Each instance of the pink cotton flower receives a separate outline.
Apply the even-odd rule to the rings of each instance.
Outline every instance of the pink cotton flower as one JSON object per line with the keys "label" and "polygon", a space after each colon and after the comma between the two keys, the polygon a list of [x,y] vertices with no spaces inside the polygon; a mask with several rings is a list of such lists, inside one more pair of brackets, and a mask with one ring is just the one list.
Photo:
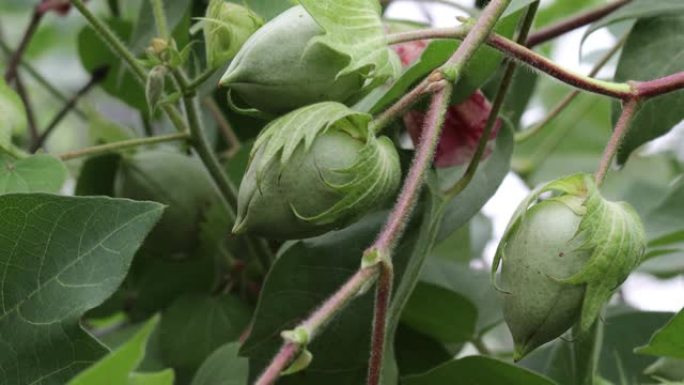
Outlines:
{"label": "pink cotton flower", "polygon": [[[434,162],[435,167],[441,168],[459,165],[469,162],[476,150],[478,143],[486,124],[492,106],[482,92],[478,89],[464,101],[449,107],[446,114],[443,130],[435,153]],[[427,45],[427,41],[421,40],[398,45],[394,47],[399,56],[404,67],[409,66],[418,59]],[[404,115],[404,123],[414,144],[419,142],[426,113],[422,110],[416,109],[408,112]],[[491,153],[493,142],[501,125],[502,120],[498,119],[491,133],[483,159]]]}

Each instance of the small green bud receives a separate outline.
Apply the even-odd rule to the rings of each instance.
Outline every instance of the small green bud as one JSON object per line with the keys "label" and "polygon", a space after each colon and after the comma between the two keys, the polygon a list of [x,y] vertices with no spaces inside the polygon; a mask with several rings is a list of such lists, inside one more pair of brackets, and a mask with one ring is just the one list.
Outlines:
{"label": "small green bud", "polygon": [[345,101],[362,89],[365,79],[363,71],[355,71],[343,75],[339,73],[348,65],[349,57],[338,52],[323,44],[316,42],[316,38],[324,34],[324,30],[302,6],[295,6],[270,21],[250,37],[239,52],[221,79],[220,84],[227,87],[252,107],[268,113],[280,113],[321,101]]}
{"label": "small green bud", "polygon": [[248,231],[271,238],[288,239],[314,236],[345,225],[359,216],[390,199],[398,187],[401,172],[397,152],[391,141],[385,137],[377,138],[368,130],[369,116],[352,110],[336,102],[325,102],[302,108],[273,121],[258,138],[253,149],[249,166],[240,186],[238,201],[238,216],[234,232]]}
{"label": "small green bud", "polygon": [[164,65],[157,65],[149,73],[146,84],[145,91],[146,100],[151,113],[154,113],[162,101],[164,93],[165,81],[167,70]]}
{"label": "small green bud", "polygon": [[[539,346],[558,337],[577,323],[580,331],[587,331],[598,317],[602,307],[630,273],[641,261],[645,245],[644,229],[638,216],[627,203],[606,201],[600,194],[590,175],[578,174],[548,183],[532,193],[520,206],[510,223],[498,248],[493,267],[493,274],[502,263],[501,281],[504,298],[504,317],[512,333],[515,344],[514,359],[518,360]],[[546,192],[557,192],[553,197],[539,201],[539,195]]]}
{"label": "small green bud", "polygon": [[211,0],[207,8],[204,20],[204,34],[206,50],[207,63],[210,68],[216,68],[225,65],[229,60],[233,59],[248,38],[264,24],[263,19],[246,7],[241,5],[221,0]]}

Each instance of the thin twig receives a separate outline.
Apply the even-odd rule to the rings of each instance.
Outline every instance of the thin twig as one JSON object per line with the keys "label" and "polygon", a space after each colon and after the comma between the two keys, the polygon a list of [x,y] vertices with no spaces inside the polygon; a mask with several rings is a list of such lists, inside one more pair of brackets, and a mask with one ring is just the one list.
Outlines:
{"label": "thin twig", "polygon": [[368,373],[367,385],[379,385],[382,373],[382,367],[387,335],[388,313],[394,277],[392,262],[388,260],[380,263],[380,270],[376,288],[371,348]]}
{"label": "thin twig", "polygon": [[39,25],[44,13],[39,11],[38,6],[35,6],[31,16],[31,18],[27,26],[20,42],[18,46],[10,58],[4,75],[5,81],[8,83],[15,79],[17,68],[27,47]]}
{"label": "thin twig", "polygon": [[[554,107],[550,111],[543,119],[529,128],[516,133],[515,138],[515,142],[523,142],[537,134],[563,111],[580,94],[580,90],[574,90],[569,93]],[[600,71],[623,46],[626,40],[626,35],[596,63],[588,75],[590,77],[595,77]]]}
{"label": "thin twig", "polygon": [[[449,189],[445,193],[449,200],[454,197],[467,187],[475,175],[481,159],[484,155],[489,139],[499,117],[499,112],[503,106],[514,75],[516,70],[516,61],[510,61],[507,65],[498,89],[483,131],[479,139],[477,148],[470,161],[463,176]],[[529,6],[525,16],[521,23],[520,31],[517,38],[518,43],[526,41],[528,33],[532,25],[539,6],[539,1],[536,1]]]}
{"label": "thin twig", "polygon": [[529,47],[533,47],[553,39],[566,33],[594,22],[602,18],[631,2],[631,0],[617,0],[580,14],[571,16],[568,18],[560,21],[555,24],[536,31],[529,36],[525,45]]}
{"label": "thin twig", "polygon": [[33,104],[30,98],[22,77],[17,73],[14,78],[16,91],[23,103],[25,108],[28,126],[29,135],[32,143],[39,137],[38,133],[36,115],[33,106]]}
{"label": "thin twig", "polygon": [[64,161],[87,156],[98,155],[114,152],[136,147],[173,141],[185,140],[189,139],[189,133],[173,133],[164,135],[126,140],[110,143],[94,146],[72,151],[66,152],[58,155],[59,158]]}
{"label": "thin twig", "polygon": [[384,128],[393,121],[404,114],[412,106],[428,93],[427,87],[429,83],[427,79],[422,81],[415,87],[401,97],[398,101],[381,113],[372,121],[370,129],[377,134]]}
{"label": "thin twig", "polygon": [[30,148],[30,152],[34,152],[41,148],[47,139],[63,119],[74,107],[77,104],[78,100],[86,94],[105,77],[108,71],[108,67],[103,67],[97,69],[93,72],[89,81],[71,97],[58,113],[52,119],[45,130],[40,134],[36,141],[31,144]]}
{"label": "thin twig", "polygon": [[624,103],[622,112],[615,127],[612,135],[604,150],[604,152],[598,168],[595,174],[595,180],[597,185],[601,185],[612,163],[614,157],[631,125],[633,119],[638,111],[640,104],[640,100],[637,98],[633,98]]}
{"label": "thin twig", "polygon": [[212,96],[208,96],[203,99],[203,104],[208,108],[209,112],[217,123],[220,132],[223,136],[228,146],[228,151],[229,157],[235,154],[241,148],[241,143],[229,122],[221,111],[218,105]]}

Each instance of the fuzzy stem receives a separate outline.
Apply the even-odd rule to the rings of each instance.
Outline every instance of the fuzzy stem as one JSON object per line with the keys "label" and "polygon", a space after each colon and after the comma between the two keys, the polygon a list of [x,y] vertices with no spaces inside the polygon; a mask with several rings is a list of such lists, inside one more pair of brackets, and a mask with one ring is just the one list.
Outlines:
{"label": "fuzzy stem", "polygon": [[664,77],[644,82],[632,82],[636,92],[636,96],[640,98],[649,98],[658,96],[684,88],[684,71]]}
{"label": "fuzzy stem", "polygon": [[[357,270],[343,285],[339,290],[330,297],[303,322],[297,328],[303,328],[308,334],[308,340],[311,341],[332,318],[336,314],[357,296],[360,290],[374,280],[377,276],[379,272],[378,264]],[[255,383],[255,385],[270,385],[274,383],[282,372],[304,346],[294,341],[286,341],[271,362],[268,367],[264,370]]]}
{"label": "fuzzy stem", "polygon": [[386,345],[388,318],[388,312],[389,308],[394,276],[392,264],[390,260],[380,262],[379,277],[377,283],[374,307],[374,312],[373,327],[371,341],[371,348],[367,381],[367,385],[380,385],[384,355]]}
{"label": "fuzzy stem", "polygon": [[171,134],[126,140],[94,146],[67,152],[58,155],[59,158],[64,161],[87,156],[98,155],[109,153],[126,149],[142,146],[167,142],[185,140],[189,139],[189,135],[186,133],[173,133]]}
{"label": "fuzzy stem", "polygon": [[393,121],[404,114],[411,107],[427,94],[428,80],[423,80],[415,87],[403,96],[391,106],[377,116],[371,123],[370,128],[374,133],[378,134],[388,125]]}
{"label": "fuzzy stem", "polygon": [[[147,73],[145,69],[135,57],[134,55],[108,26],[94,15],[85,5],[82,0],[70,0],[72,5],[83,15],[101,39],[105,41],[115,53],[127,63],[134,75],[141,84],[145,85],[147,78]],[[162,108],[178,131],[183,132],[186,130],[185,122],[179,112],[173,105],[165,104]]]}
{"label": "fuzzy stem", "polygon": [[536,31],[529,36],[525,45],[529,47],[533,47],[553,39],[566,33],[594,22],[604,17],[625,5],[631,2],[631,0],[617,0],[610,3],[603,5],[591,10],[570,17],[555,24]]}
{"label": "fuzzy stem", "polygon": [[[483,131],[480,136],[476,150],[466,169],[464,175],[445,193],[448,200],[452,199],[466,188],[475,175],[481,159],[485,152],[488,141],[499,116],[499,112],[503,106],[516,69],[516,61],[510,61],[507,65]],[[524,18],[521,23],[520,31],[517,38],[518,43],[526,41],[530,29],[539,6],[539,0],[529,6]]]}
{"label": "fuzzy stem", "polygon": [[163,0],[150,0],[158,36],[159,37],[165,40],[169,38],[169,34],[166,17],[164,10]]}
{"label": "fuzzy stem", "polygon": [[190,89],[194,90],[200,87],[206,81],[216,72],[216,68],[208,68],[197,76],[197,77],[190,82],[188,86],[189,88]]}
{"label": "fuzzy stem", "polygon": [[89,91],[105,77],[108,71],[108,67],[104,67],[94,71],[89,81],[70,98],[52,119],[45,130],[41,133],[31,145],[30,150],[32,152],[36,152],[45,142],[59,124],[76,105],[79,99],[89,92]]}
{"label": "fuzzy stem", "polygon": [[[523,142],[537,134],[549,123],[555,118],[580,94],[580,90],[574,90],[569,93],[541,120],[530,128],[517,133],[516,132],[515,139],[516,142]],[[597,62],[588,75],[590,77],[595,77],[600,71],[623,46],[626,40],[626,37],[624,37],[612,48]]]}
{"label": "fuzzy stem", "polygon": [[[635,96],[636,91],[628,84],[597,80],[562,67],[543,56],[523,46],[496,34],[490,34],[487,44],[507,55],[514,58],[561,81],[579,89],[605,95],[624,100]],[[445,38],[462,39],[468,29],[463,26],[457,28],[450,28],[428,29],[399,33],[388,36],[388,40],[393,44],[409,41],[434,38]],[[684,77],[677,82],[684,82]],[[658,87],[663,87],[663,84],[658,84]],[[677,87],[667,86],[672,88],[676,89]],[[635,87],[640,86],[636,83]]]}
{"label": "fuzzy stem", "polygon": [[606,174],[612,163],[614,157],[620,146],[625,135],[629,129],[632,121],[638,111],[640,104],[640,100],[637,98],[633,98],[624,103],[622,112],[615,127],[612,135],[604,150],[604,152],[598,168],[595,174],[595,178],[596,184],[600,186],[605,178]]}
{"label": "fuzzy stem", "polygon": [[9,83],[16,77],[17,69],[22,59],[22,57],[28,45],[37,29],[44,14],[45,13],[39,11],[38,6],[35,6],[29,22],[27,26],[20,42],[17,48],[11,56],[5,71],[4,77],[6,82]]}

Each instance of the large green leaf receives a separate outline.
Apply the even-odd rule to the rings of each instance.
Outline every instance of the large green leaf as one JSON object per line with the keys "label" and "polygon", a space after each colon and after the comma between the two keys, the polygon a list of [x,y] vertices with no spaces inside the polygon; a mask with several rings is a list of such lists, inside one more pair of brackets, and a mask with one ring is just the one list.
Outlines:
{"label": "large green leaf", "polygon": [[105,354],[107,350],[80,328],[79,319],[85,311],[98,305],[114,292],[125,276],[135,252],[161,215],[162,206],[156,203],[104,198],[63,197],[40,194],[13,194],[0,196],[0,265],[3,271],[0,283],[0,331],[0,383],[23,385],[33,384],[60,385]]}
{"label": "large green leaf", "polygon": [[638,349],[637,353],[656,355],[684,359],[684,309],[674,317],[662,328],[655,333],[647,345]]}
{"label": "large green leaf", "polygon": [[526,385],[555,385],[552,381],[540,375],[518,366],[513,365],[492,358],[481,356],[470,356],[446,363],[425,373],[408,377],[402,381],[402,385],[462,385],[485,384]]}
{"label": "large green leaf", "polygon": [[477,318],[477,309],[468,299],[455,292],[439,286],[426,283],[419,283],[413,291],[402,313],[401,321],[415,330],[423,334],[445,343],[463,343],[471,340],[475,331],[475,326]]}
{"label": "large green leaf", "polygon": [[[626,81],[630,80],[645,81],[673,74],[680,71],[684,71],[684,61],[676,59],[684,54],[684,15],[641,19],[637,22],[629,36],[623,49],[617,68],[615,77],[615,81]],[[684,110],[680,109],[684,102],[684,91],[681,90],[647,100],[634,118],[630,128],[618,153],[618,163],[623,164],[634,150],[641,145],[666,133],[684,118]],[[613,111],[613,123],[617,122],[621,110],[616,105]]]}
{"label": "large green leaf", "polygon": [[235,341],[244,331],[250,320],[251,312],[248,306],[232,295],[228,295],[213,297],[191,294],[179,298],[163,312],[160,328],[160,345],[164,362],[177,370],[177,375],[181,380],[190,378],[208,356],[217,348],[229,342]]}
{"label": "large green leaf", "polygon": [[140,375],[132,373],[144,359],[148,340],[150,335],[159,322],[159,317],[157,316],[148,321],[132,338],[102,359],[91,366],[72,379],[67,385],[99,385],[103,384],[112,385],[141,385],[164,384],[173,385],[173,372],[170,370],[170,378],[167,372]]}
{"label": "large green leaf", "polygon": [[643,375],[643,371],[656,360],[656,357],[634,354],[634,349],[645,344],[655,330],[665,324],[671,317],[672,313],[647,312],[629,311],[607,317],[602,351],[600,361],[599,372],[601,376],[616,384],[627,385],[639,385],[647,382],[648,378]]}
{"label": "large green leaf", "polygon": [[448,350],[445,345],[425,335],[414,330],[406,325],[400,324],[397,329],[394,343],[395,351],[394,353],[400,376],[403,377],[407,375],[421,373],[431,369],[453,358],[453,353]]}
{"label": "large green leaf", "polygon": [[366,72],[371,79],[373,84],[380,84],[398,74],[400,70],[400,65],[398,57],[387,45],[384,38],[385,32],[380,15],[380,6],[378,0],[347,0],[343,2],[334,0],[301,0],[299,1],[327,34],[318,37],[313,41],[327,46],[349,57],[349,62],[345,68],[340,71],[339,76],[360,71]]}
{"label": "large green leaf", "polygon": [[589,29],[585,32],[584,39],[592,33],[599,29],[618,22],[662,16],[670,16],[684,12],[684,3],[679,0],[632,0],[627,4],[591,25]]}
{"label": "large green leaf", "polygon": [[0,169],[0,194],[17,193],[35,193],[39,192],[50,193],[55,193],[59,192],[67,177],[67,170],[64,164],[58,159],[52,156],[43,154],[39,154],[17,160],[0,158],[2,165]]}
{"label": "large green leaf", "polygon": [[228,0],[237,4],[246,5],[266,20],[270,20],[294,5],[294,2],[287,0]]}
{"label": "large green leaf", "polygon": [[240,344],[233,342],[224,345],[213,352],[204,362],[197,372],[190,385],[248,385],[247,381],[249,369],[247,359],[238,356]]}

